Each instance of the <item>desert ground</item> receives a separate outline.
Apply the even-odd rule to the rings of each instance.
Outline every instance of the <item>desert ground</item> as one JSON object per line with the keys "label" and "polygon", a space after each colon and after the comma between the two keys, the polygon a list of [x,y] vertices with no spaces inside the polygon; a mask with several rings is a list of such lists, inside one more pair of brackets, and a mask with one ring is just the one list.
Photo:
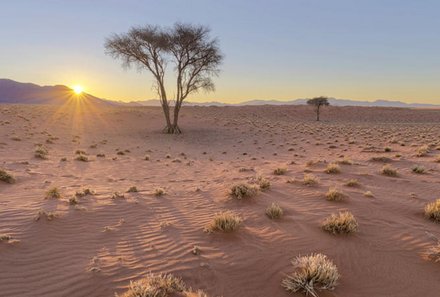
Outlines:
{"label": "desert ground", "polygon": [[[130,283],[152,273],[170,273],[183,279],[188,286],[205,291],[210,296],[239,297],[300,296],[304,294],[287,292],[280,283],[293,269],[291,260],[298,256],[322,252],[336,265],[341,276],[335,289],[318,291],[321,297],[414,296],[437,297],[440,290],[440,265],[428,257],[427,252],[440,238],[440,224],[426,217],[424,210],[426,204],[440,198],[440,110],[354,107],[325,107],[317,123],[312,107],[301,106],[184,107],[181,116],[182,135],[167,135],[160,133],[164,122],[160,107],[103,107],[77,101],[62,106],[24,105],[0,105],[0,168],[12,176],[11,183],[0,181],[0,232],[4,237],[0,243],[0,296],[70,296],[112,296],[125,293]],[[358,231],[350,234],[331,234],[322,228],[323,221],[332,214],[349,210],[358,221]],[[229,209],[243,220],[235,232],[205,232],[215,214]],[[248,199],[234,199],[229,193],[232,186],[241,183],[257,186],[263,178],[267,186]],[[281,219],[271,219],[264,213],[273,202],[284,210]],[[325,194],[333,187],[339,191],[341,201],[332,201]],[[396,176],[383,174],[382,169],[386,163]]]}

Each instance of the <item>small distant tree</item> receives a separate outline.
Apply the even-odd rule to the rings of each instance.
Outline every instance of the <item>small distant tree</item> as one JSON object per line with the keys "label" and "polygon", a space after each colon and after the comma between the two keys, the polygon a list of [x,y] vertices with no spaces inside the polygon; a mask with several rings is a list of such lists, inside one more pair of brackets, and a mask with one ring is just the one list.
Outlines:
{"label": "small distant tree", "polygon": [[[201,90],[208,91],[214,91],[214,84],[211,77],[218,75],[223,56],[220,52],[217,39],[210,38],[210,29],[204,26],[177,23],[172,28],[165,28],[149,25],[142,27],[134,27],[124,34],[114,34],[105,41],[106,53],[123,61],[123,66],[129,68],[135,65],[139,70],[146,69],[153,75],[155,88],[159,97],[166,121],[164,133],[177,134],[182,133],[178,125],[179,113],[183,102],[188,96]],[[171,117],[170,104],[165,83],[165,72],[168,62],[173,63],[176,82],[173,117]]]}
{"label": "small distant tree", "polygon": [[326,97],[320,96],[322,97],[317,97],[307,100],[307,104],[310,105],[314,106],[317,117],[316,120],[319,121],[320,121],[320,108],[323,106],[327,106],[331,104],[328,101],[328,97]]}

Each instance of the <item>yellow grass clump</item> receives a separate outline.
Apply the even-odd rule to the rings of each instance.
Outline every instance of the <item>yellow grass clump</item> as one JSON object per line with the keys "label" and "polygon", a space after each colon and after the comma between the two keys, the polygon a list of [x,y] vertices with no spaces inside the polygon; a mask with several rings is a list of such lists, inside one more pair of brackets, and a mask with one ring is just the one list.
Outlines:
{"label": "yellow grass clump", "polygon": [[272,203],[266,210],[266,215],[271,219],[277,219],[281,218],[283,214],[283,210],[282,209],[278,204],[274,203]]}
{"label": "yellow grass clump", "polygon": [[211,221],[205,229],[205,231],[210,232],[218,231],[225,232],[230,232],[234,231],[238,228],[242,221],[242,219],[236,214],[230,211],[224,211],[222,212],[216,213]]}
{"label": "yellow grass clump", "polygon": [[433,202],[429,203],[425,206],[425,215],[430,219],[440,222],[440,198]]}
{"label": "yellow grass clump", "polygon": [[336,266],[326,255],[320,254],[313,254],[306,256],[298,257],[292,261],[295,271],[282,281],[282,286],[289,292],[301,292],[316,297],[318,296],[316,290],[333,290],[336,286],[340,275]]}
{"label": "yellow grass clump", "polygon": [[326,173],[331,174],[336,174],[341,172],[340,167],[338,164],[334,163],[329,163],[331,164],[328,164],[325,170]]}
{"label": "yellow grass clump", "polygon": [[326,194],[326,199],[330,201],[340,201],[344,199],[345,197],[345,195],[336,188],[335,187],[331,187]]}
{"label": "yellow grass clump", "polygon": [[382,167],[381,172],[384,175],[392,177],[396,177],[398,174],[397,170],[390,166],[390,165],[386,165]]}
{"label": "yellow grass clump", "polygon": [[319,183],[319,179],[317,177],[312,174],[305,174],[303,180],[303,184],[308,186],[315,185]]}
{"label": "yellow grass clump", "polygon": [[10,184],[11,184],[15,182],[15,178],[10,174],[9,173],[2,169],[0,169],[0,181]]}
{"label": "yellow grass clump", "polygon": [[208,295],[202,291],[194,291],[186,286],[186,285],[181,278],[176,277],[171,274],[153,274],[151,273],[139,281],[131,282],[128,289],[124,294],[115,296],[120,297],[172,297],[176,296],[189,297],[208,297]]}
{"label": "yellow grass clump", "polygon": [[35,150],[34,152],[34,156],[37,158],[43,159],[47,159],[48,154],[48,150],[43,146],[42,145],[38,145]]}
{"label": "yellow grass clump", "polygon": [[429,152],[429,147],[428,145],[424,145],[420,147],[419,147],[416,152],[417,157],[421,157],[426,156]]}
{"label": "yellow grass clump", "polygon": [[352,179],[348,180],[345,184],[346,186],[351,187],[356,187],[360,186],[360,184],[358,180],[356,179]]}
{"label": "yellow grass clump", "polygon": [[50,188],[46,193],[46,196],[44,196],[48,199],[52,199],[51,198],[57,199],[61,198],[61,194],[58,188],[56,187],[52,187],[54,188]]}
{"label": "yellow grass clump", "polygon": [[245,198],[251,198],[255,196],[258,192],[258,188],[254,186],[248,184],[242,183],[238,184],[236,184],[231,187],[230,192],[230,196],[236,199],[241,200]]}
{"label": "yellow grass clump", "polygon": [[323,221],[322,225],[322,229],[333,234],[340,234],[344,233],[347,234],[352,233],[357,231],[358,227],[358,223],[353,214],[347,211],[337,213],[333,214],[329,217],[328,217]]}
{"label": "yellow grass clump", "polygon": [[276,175],[284,175],[287,171],[287,169],[285,168],[276,168],[273,173]]}

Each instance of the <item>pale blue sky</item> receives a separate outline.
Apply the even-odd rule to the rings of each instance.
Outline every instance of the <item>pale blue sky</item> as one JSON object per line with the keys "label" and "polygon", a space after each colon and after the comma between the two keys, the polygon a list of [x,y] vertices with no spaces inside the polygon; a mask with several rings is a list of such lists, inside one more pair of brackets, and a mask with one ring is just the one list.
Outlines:
{"label": "pale blue sky", "polygon": [[104,54],[103,41],[113,32],[124,32],[134,25],[150,24],[171,25],[177,21],[208,25],[219,39],[225,58],[221,75],[216,81],[217,89],[215,93],[195,95],[188,100],[199,101],[214,100],[234,102],[250,99],[279,99],[284,100],[322,95],[363,100],[386,99],[429,103],[440,102],[440,0],[287,0],[262,1],[234,0],[160,0],[153,1],[129,0],[70,0],[0,0],[0,77],[42,84],[82,84],[89,93],[110,99],[135,100],[154,98],[150,74],[121,69],[119,62]]}

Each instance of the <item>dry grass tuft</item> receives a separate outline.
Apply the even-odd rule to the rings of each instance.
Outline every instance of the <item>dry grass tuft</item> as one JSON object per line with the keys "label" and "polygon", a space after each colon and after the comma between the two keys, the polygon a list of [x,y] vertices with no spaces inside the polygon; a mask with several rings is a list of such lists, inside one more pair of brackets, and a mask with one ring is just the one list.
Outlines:
{"label": "dry grass tuft", "polygon": [[424,174],[425,172],[425,167],[424,167],[420,165],[414,165],[411,169],[413,173],[420,174]]}
{"label": "dry grass tuft", "polygon": [[310,186],[315,185],[319,183],[319,179],[315,176],[312,174],[305,174],[303,178],[303,184],[306,185]]}
{"label": "dry grass tuft", "polygon": [[424,145],[420,147],[419,147],[416,152],[416,156],[418,157],[422,157],[426,156],[429,152],[429,147],[428,145]]}
{"label": "dry grass tuft", "polygon": [[364,196],[369,198],[373,198],[374,196],[374,195],[371,191],[367,191],[363,193]]}
{"label": "dry grass tuft", "polygon": [[155,197],[156,196],[157,197],[162,196],[166,194],[165,190],[162,188],[155,188],[153,193]]}
{"label": "dry grass tuft", "polygon": [[61,198],[61,194],[58,188],[56,187],[52,187],[54,188],[50,188],[46,193],[46,194],[45,198],[48,199],[57,199]]}
{"label": "dry grass tuft", "polygon": [[0,242],[4,241],[8,241],[12,239],[12,236],[11,236],[7,234],[0,234]]}
{"label": "dry grass tuft", "polygon": [[277,168],[273,171],[274,175],[283,175],[287,172],[287,168]]}
{"label": "dry grass tuft", "polygon": [[359,181],[356,179],[352,179],[348,180],[345,184],[346,186],[351,187],[359,187],[360,185]]}
{"label": "dry grass tuft", "polygon": [[384,175],[392,177],[397,177],[398,175],[398,174],[397,170],[393,168],[389,165],[386,165],[382,167],[381,172]]}
{"label": "dry grass tuft", "polygon": [[338,164],[345,165],[353,165],[354,163],[352,160],[344,158],[345,159],[337,161]]}
{"label": "dry grass tuft", "polygon": [[326,199],[330,201],[340,201],[344,199],[345,197],[345,195],[336,188],[335,187],[331,187],[326,194]]}
{"label": "dry grass tuft", "polygon": [[134,282],[130,282],[128,290],[121,296],[117,295],[115,296],[122,297],[160,297],[183,296],[190,296],[192,292],[187,290],[185,283],[181,279],[170,274],[151,274],[151,273],[144,278],[138,281]]}
{"label": "dry grass tuft", "polygon": [[336,174],[341,172],[340,166],[338,164],[334,163],[329,163],[331,164],[328,164],[325,170],[326,173],[329,174]]}
{"label": "dry grass tuft", "polygon": [[129,193],[134,193],[138,192],[138,190],[136,186],[134,186],[130,187],[127,191]]}
{"label": "dry grass tuft", "polygon": [[428,203],[425,207],[425,216],[429,218],[438,222],[440,222],[440,199],[438,199],[434,201],[430,203]]}
{"label": "dry grass tuft", "polygon": [[251,198],[255,196],[258,192],[258,188],[255,186],[243,183],[239,184],[236,184],[231,187],[229,194],[232,197],[236,199],[241,200],[245,198]]}
{"label": "dry grass tuft", "polygon": [[278,204],[274,203],[272,203],[266,210],[266,215],[271,219],[277,219],[281,218],[283,214],[283,210],[282,209]]}
{"label": "dry grass tuft", "polygon": [[76,197],[81,198],[79,197],[84,197],[90,195],[94,195],[94,191],[93,191],[88,188],[85,189],[81,191],[77,191],[75,194]]}
{"label": "dry grass tuft", "polygon": [[10,184],[13,184],[15,182],[15,178],[10,174],[4,170],[2,169],[0,169],[0,181]]}
{"label": "dry grass tuft", "polygon": [[230,211],[222,211],[224,212],[216,213],[214,216],[212,220],[209,224],[205,229],[205,231],[210,232],[218,231],[225,232],[230,232],[234,231],[238,228],[242,221],[242,219],[236,214]]}
{"label": "dry grass tuft", "polygon": [[379,157],[374,157],[370,158],[370,161],[375,162],[389,163],[392,162],[392,159],[384,156],[377,156]]}
{"label": "dry grass tuft", "polygon": [[353,215],[349,211],[344,211],[337,214],[333,214],[329,217],[328,217],[323,221],[322,225],[322,229],[333,234],[340,234],[344,233],[347,234],[352,233],[357,231],[358,225],[357,221]]}
{"label": "dry grass tuft", "polygon": [[124,194],[117,192],[115,192],[113,193],[111,198],[114,199],[123,199],[125,198]]}
{"label": "dry grass tuft", "polygon": [[35,221],[39,221],[42,217],[46,218],[46,220],[51,221],[56,217],[56,214],[53,212],[49,212],[44,210],[40,210],[35,217]]}
{"label": "dry grass tuft", "polygon": [[38,145],[35,150],[34,152],[34,156],[37,158],[42,159],[47,159],[48,157],[48,151],[44,146],[40,145]]}
{"label": "dry grass tuft", "polygon": [[335,287],[340,276],[336,265],[323,254],[312,254],[308,256],[298,257],[292,261],[295,271],[282,281],[282,286],[289,292],[296,292],[300,291],[308,295],[316,297],[318,296],[316,290],[333,290]]}
{"label": "dry grass tuft", "polygon": [[88,156],[81,154],[80,154],[76,156],[75,160],[78,161],[84,162],[88,162],[89,160]]}
{"label": "dry grass tuft", "polygon": [[270,189],[271,185],[271,184],[269,180],[265,178],[260,176],[260,177],[257,178],[257,182],[259,186],[259,189],[263,191]]}

